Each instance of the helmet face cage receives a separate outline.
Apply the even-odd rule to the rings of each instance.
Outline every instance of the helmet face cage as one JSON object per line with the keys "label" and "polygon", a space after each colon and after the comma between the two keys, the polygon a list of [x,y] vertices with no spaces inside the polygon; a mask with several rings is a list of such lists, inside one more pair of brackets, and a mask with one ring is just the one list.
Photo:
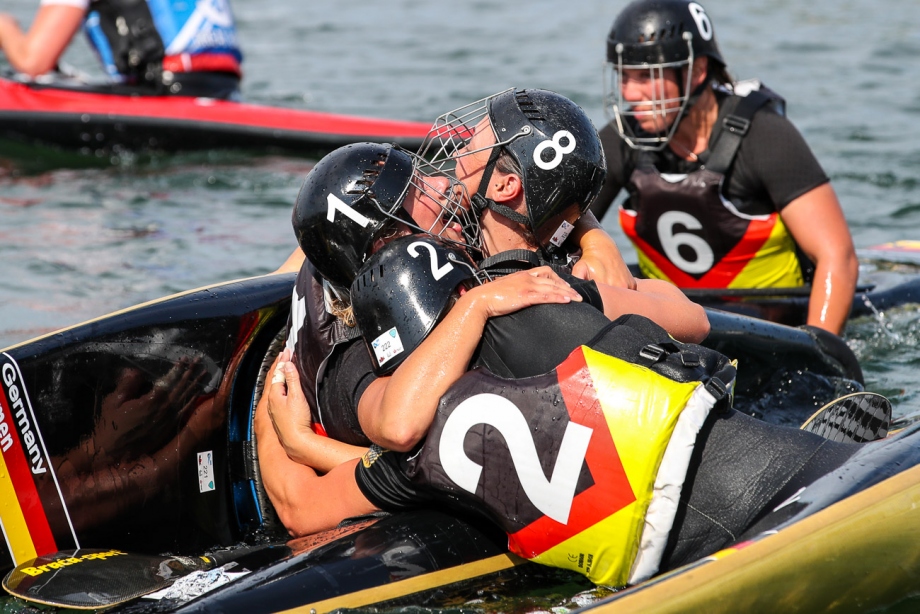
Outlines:
{"label": "helmet face cage", "polygon": [[[413,154],[394,146],[369,143],[358,143],[341,148],[321,159],[307,177],[297,199],[292,216],[293,227],[301,248],[320,274],[334,285],[346,290],[378,240],[391,238],[411,231],[443,235],[445,228],[468,223],[468,216],[462,206],[465,194],[462,185],[451,177],[443,175],[438,179],[417,165]],[[407,198],[413,199],[416,210],[425,207],[433,212],[434,222],[424,227],[415,222],[404,208]],[[467,244],[458,238],[457,243]]]}
{"label": "helmet face cage", "polygon": [[[527,126],[515,134],[504,134],[499,138],[489,116],[489,111],[492,100],[513,91],[512,87],[441,115],[435,121],[418,152],[418,156],[426,160],[434,168],[442,172],[454,174],[457,158],[501,147],[530,132]],[[487,125],[495,137],[495,143],[476,150],[465,150],[481,122]]]}
{"label": "helmet face cage", "polygon": [[[575,222],[599,190],[606,172],[606,165],[597,132],[581,108],[563,96],[546,90],[510,88],[439,116],[419,151],[419,155],[440,171],[456,175],[458,159],[483,152],[488,154],[479,188],[479,196],[485,196],[486,182],[504,152],[519,167],[524,189],[528,220],[520,223],[527,225],[541,247],[550,252],[560,248]],[[490,129],[492,138],[471,148],[476,132]]]}
{"label": "helmet face cage", "polygon": [[[631,148],[649,151],[660,151],[669,143],[678,128],[679,120],[687,110],[692,90],[691,72],[694,59],[691,33],[685,32],[683,37],[687,45],[687,58],[669,62],[629,64],[624,61],[624,43],[616,43],[615,50],[617,57],[616,62],[606,62],[604,74],[605,100],[604,108],[608,116],[612,118],[621,137]],[[633,104],[624,100],[622,90],[624,71],[645,71],[649,80],[653,84],[651,100],[641,101],[641,106],[652,107],[638,111],[634,110]],[[683,89],[676,98],[666,98],[665,93],[665,70],[677,70],[679,75],[684,69],[688,70],[685,78],[681,78]],[[664,123],[665,128],[656,133],[646,132],[639,127],[638,118],[652,115]]]}
{"label": "helmet face cage", "polygon": [[[481,249],[481,236],[478,217],[468,207],[469,199],[465,186],[451,174],[440,170],[426,160],[414,154],[409,154],[413,161],[413,174],[406,191],[412,186],[417,192],[417,197],[437,205],[441,210],[441,214],[430,227],[424,228],[413,222],[407,222],[408,216],[398,219],[416,230],[441,238],[446,241],[476,250]],[[461,227],[463,237],[462,241],[446,235],[446,230],[457,225]],[[447,180],[448,186],[445,190],[434,184],[436,180]],[[399,203],[404,203],[405,193]]]}
{"label": "helmet face cage", "polygon": [[[386,163],[379,172],[365,171],[365,178],[370,174],[375,175],[363,189],[363,195],[389,220],[378,226],[373,239],[390,239],[398,236],[398,225],[402,224],[414,231],[439,237],[446,241],[467,248],[476,246],[464,240],[455,240],[445,234],[446,230],[452,226],[460,225],[465,231],[468,226],[478,226],[478,221],[472,222],[475,218],[464,206],[466,191],[463,185],[452,176],[438,171],[414,154],[394,146],[393,150],[411,162],[411,166],[399,164],[394,172],[389,170]],[[411,196],[423,201],[428,205],[440,208],[440,213],[429,226],[420,225],[405,210],[406,199]],[[446,190],[436,183],[447,181]],[[414,190],[415,194],[410,196],[410,190]]]}

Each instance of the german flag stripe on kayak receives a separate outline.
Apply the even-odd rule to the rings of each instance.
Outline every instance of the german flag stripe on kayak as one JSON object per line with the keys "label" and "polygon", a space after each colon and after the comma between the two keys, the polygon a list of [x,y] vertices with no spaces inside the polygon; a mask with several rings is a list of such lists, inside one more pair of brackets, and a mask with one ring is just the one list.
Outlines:
{"label": "german flag stripe on kayak", "polygon": [[79,547],[51,465],[19,367],[8,353],[0,354],[0,387],[3,393],[0,397],[0,500],[4,501],[0,509],[0,522],[7,546],[16,564],[66,548]]}

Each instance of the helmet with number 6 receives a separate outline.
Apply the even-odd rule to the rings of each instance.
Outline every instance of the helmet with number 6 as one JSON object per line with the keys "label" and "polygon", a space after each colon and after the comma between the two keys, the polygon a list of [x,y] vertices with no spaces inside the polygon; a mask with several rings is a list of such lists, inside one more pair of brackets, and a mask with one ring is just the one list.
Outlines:
{"label": "helmet with number 6", "polygon": [[[717,45],[712,24],[703,6],[697,2],[685,0],[636,0],[624,8],[616,18],[607,39],[607,66],[609,75],[605,95],[605,108],[614,119],[621,135],[628,144],[636,149],[659,150],[665,147],[675,132],[680,119],[699,93],[692,91],[689,77],[685,78],[682,72],[693,64],[694,58],[706,56],[724,70],[725,62]],[[638,128],[634,119],[636,114],[622,96],[623,71],[642,71],[651,79],[662,79],[667,68],[677,70],[680,95],[675,98],[665,98],[662,88],[654,88],[653,100],[643,101],[643,106],[668,117],[663,132],[656,134],[645,133]]]}
{"label": "helmet with number 6", "polygon": [[[604,152],[594,125],[578,105],[557,93],[540,89],[509,89],[447,113],[438,118],[418,154],[441,170],[454,171],[457,158],[488,149],[491,153],[477,193],[473,198],[474,209],[490,208],[498,214],[529,227],[541,247],[550,253],[560,247],[577,219],[591,204],[604,182],[606,167]],[[510,157],[522,181],[527,211],[526,218],[508,208],[486,199],[485,195],[493,170],[504,152]],[[483,147],[469,147],[472,136],[488,124],[494,136],[491,143]]]}
{"label": "helmet with number 6", "polygon": [[[308,174],[297,197],[292,215],[292,224],[299,244],[306,256],[328,282],[343,289],[348,287],[380,238],[396,231],[399,222],[416,231],[438,233],[454,221],[469,226],[467,211],[462,207],[463,193],[462,186],[452,178],[442,175],[440,187],[433,186],[430,176],[418,170],[414,155],[391,144],[358,143],[339,148],[321,159]],[[402,205],[413,187],[417,192],[410,197],[424,196],[441,207],[441,216],[431,227],[421,228],[404,209]]]}
{"label": "helmet with number 6", "polygon": [[455,300],[460,285],[475,285],[488,277],[477,269],[467,252],[456,246],[429,235],[414,235],[399,238],[387,244],[369,258],[354,280],[350,292],[355,318],[372,358],[375,373],[381,375],[391,372],[422,342],[447,313]]}

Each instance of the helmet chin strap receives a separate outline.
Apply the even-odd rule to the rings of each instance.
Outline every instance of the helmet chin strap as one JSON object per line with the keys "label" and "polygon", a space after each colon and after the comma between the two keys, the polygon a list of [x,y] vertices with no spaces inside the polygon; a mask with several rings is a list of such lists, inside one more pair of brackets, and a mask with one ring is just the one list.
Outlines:
{"label": "helmet chin strap", "polygon": [[525,216],[504,205],[498,204],[494,200],[486,198],[485,195],[492,177],[496,163],[501,153],[501,147],[494,147],[491,152],[489,159],[484,169],[482,178],[477,193],[471,197],[471,205],[476,216],[479,218],[485,209],[489,209],[500,216],[530,228],[530,220]]}
{"label": "helmet chin strap", "polygon": [[[711,83],[707,70],[706,78],[695,88],[691,91],[686,104],[680,112],[675,122],[679,124],[682,119],[687,116],[690,110],[696,103],[702,95],[705,90]],[[678,71],[678,85],[681,92],[684,88],[684,76]]]}

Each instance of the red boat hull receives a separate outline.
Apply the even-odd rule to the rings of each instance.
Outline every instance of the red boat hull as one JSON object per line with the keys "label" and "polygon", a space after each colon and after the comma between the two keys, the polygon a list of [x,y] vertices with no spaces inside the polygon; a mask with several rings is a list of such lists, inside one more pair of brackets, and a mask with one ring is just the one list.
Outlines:
{"label": "red boat hull", "polygon": [[316,152],[359,141],[393,142],[415,150],[431,126],[423,123],[359,117],[202,98],[170,96],[128,95],[70,88],[24,84],[0,78],[0,137],[24,142],[44,144],[91,153],[101,150],[161,150],[170,151],[224,148],[255,149],[275,148],[303,152]]}

